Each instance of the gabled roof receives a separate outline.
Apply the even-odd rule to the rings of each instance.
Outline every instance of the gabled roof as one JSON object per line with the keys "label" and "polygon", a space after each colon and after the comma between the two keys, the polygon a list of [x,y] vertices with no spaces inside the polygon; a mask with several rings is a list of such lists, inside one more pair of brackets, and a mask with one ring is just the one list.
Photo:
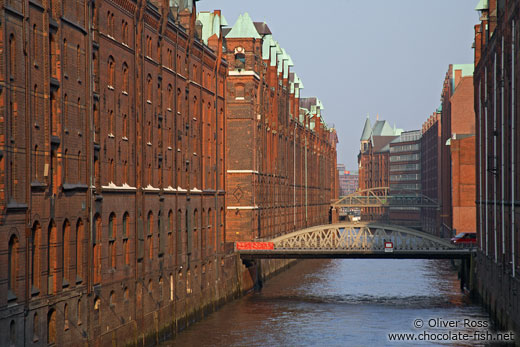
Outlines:
{"label": "gabled roof", "polygon": [[372,128],[370,120],[368,116],[367,116],[360,141],[365,141],[369,140],[372,134]]}
{"label": "gabled roof", "polygon": [[476,11],[479,11],[488,10],[489,8],[488,0],[480,0],[476,7],[475,8]]}
{"label": "gabled roof", "polygon": [[226,38],[253,38],[257,39],[261,38],[257,30],[248,13],[246,12],[238,17],[236,22],[231,30],[226,36]]}
{"label": "gabled roof", "polygon": [[394,136],[395,134],[394,130],[386,120],[381,121],[377,120],[372,130],[372,136]]}

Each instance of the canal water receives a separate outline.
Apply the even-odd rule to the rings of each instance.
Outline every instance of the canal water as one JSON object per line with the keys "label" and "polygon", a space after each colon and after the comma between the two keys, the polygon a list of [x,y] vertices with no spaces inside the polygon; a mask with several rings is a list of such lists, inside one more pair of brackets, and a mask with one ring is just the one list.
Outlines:
{"label": "canal water", "polygon": [[[470,325],[489,325],[488,316],[481,307],[471,302],[465,293],[461,293],[457,274],[448,260],[373,260],[347,259],[343,260],[304,260],[265,283],[262,289],[226,305],[200,322],[189,327],[163,346],[375,346],[428,345],[467,346],[490,345],[474,338],[474,334],[491,328],[475,328]],[[422,335],[427,341],[409,341],[392,342],[387,334],[423,332],[437,336]],[[461,341],[451,334],[468,333],[470,341]]]}

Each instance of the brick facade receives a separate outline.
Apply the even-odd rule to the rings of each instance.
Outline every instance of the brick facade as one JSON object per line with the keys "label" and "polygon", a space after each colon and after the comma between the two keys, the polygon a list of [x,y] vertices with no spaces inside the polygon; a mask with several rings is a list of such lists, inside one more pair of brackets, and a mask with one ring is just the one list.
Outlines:
{"label": "brick facade", "polygon": [[[441,189],[440,203],[441,211],[441,234],[447,236],[462,230],[468,231],[472,230],[471,225],[475,225],[469,219],[460,219],[454,220],[454,210],[464,207],[469,218],[476,205],[469,206],[465,203],[458,205],[463,201],[469,201],[474,200],[474,187],[462,191],[456,186],[456,182],[461,182],[459,177],[454,177],[462,171],[455,166],[461,163],[454,163],[451,147],[451,141],[475,135],[475,112],[473,108],[473,64],[458,65],[450,64],[444,80],[441,98],[442,114],[440,148],[440,155],[441,177],[440,183]],[[455,202],[452,195],[455,190],[460,195]],[[467,169],[472,169],[467,166],[471,163],[465,163]],[[472,143],[466,141],[466,145]]]}
{"label": "brick facade", "polygon": [[[289,74],[288,61],[273,66],[252,53],[245,59],[258,76],[242,74],[236,69],[233,45],[241,45],[250,53],[262,48],[262,41],[223,40],[225,23],[219,11],[197,17],[195,1],[135,1],[131,0],[71,1],[8,0],[0,3],[2,42],[0,60],[0,270],[0,345],[55,345],[133,343],[152,345],[170,335],[241,289],[251,288],[257,276],[274,273],[288,262],[265,261],[261,275],[245,268],[230,250],[231,240],[263,237],[329,221],[329,202],[337,197],[336,132],[324,126],[315,100],[312,110],[302,112],[295,74]],[[251,210],[231,208],[240,204],[259,207]],[[203,25],[210,16],[213,25]]]}
{"label": "brick facade", "polygon": [[265,23],[253,23],[247,14],[242,15],[226,37],[227,59],[230,64],[227,82],[227,187],[227,215],[226,238],[230,241],[250,241],[329,222],[330,201],[337,198],[336,157],[336,147],[337,139],[335,130],[327,128],[321,115],[321,104],[317,98],[300,98],[301,80],[290,70],[293,64],[288,54],[272,38],[271,32]]}
{"label": "brick facade", "polygon": [[[441,110],[439,109],[431,115],[423,125],[422,129],[421,146],[421,172],[422,194],[436,201],[440,201],[441,191],[441,187],[440,180],[441,176],[440,153],[442,144],[441,141]],[[440,226],[440,212],[438,208],[421,208],[421,227],[423,231],[442,237]]]}
{"label": "brick facade", "polygon": [[476,113],[476,174],[477,226],[479,245],[486,258],[490,261],[497,263],[511,276],[515,277],[518,272],[519,256],[519,218],[518,197],[520,196],[519,145],[518,131],[519,127],[518,99],[519,61],[518,47],[519,27],[519,4],[515,1],[489,1],[488,7],[481,7],[481,23],[475,26],[475,43],[474,106]]}
{"label": "brick facade", "polygon": [[[178,11],[170,10],[168,2],[100,1],[6,1],[0,9],[5,19],[1,25],[8,42],[1,55],[1,83],[0,108],[5,116],[0,119],[1,245],[3,275],[0,282],[0,344],[49,344],[66,345],[86,340],[106,345],[115,337],[127,339],[172,320],[164,317],[180,317],[212,295],[217,289],[207,284],[226,279],[226,274],[219,268],[229,259],[224,256],[225,182],[224,160],[226,63],[222,58],[222,44],[213,50],[196,39],[195,7],[181,5]],[[13,321],[16,328],[9,330]]]}

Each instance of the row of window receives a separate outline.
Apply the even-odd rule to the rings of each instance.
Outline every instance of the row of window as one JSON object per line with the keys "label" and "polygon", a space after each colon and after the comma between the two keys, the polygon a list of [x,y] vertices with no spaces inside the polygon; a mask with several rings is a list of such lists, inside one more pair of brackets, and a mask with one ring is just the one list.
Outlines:
{"label": "row of window", "polygon": [[420,180],[421,176],[420,174],[393,174],[391,175],[390,176],[390,181],[405,181]]}
{"label": "row of window", "polygon": [[391,155],[389,158],[390,162],[410,161],[418,160],[420,159],[420,155],[417,153],[415,154],[396,155]]}
{"label": "row of window", "polygon": [[420,170],[421,168],[421,164],[419,163],[416,163],[412,164],[404,164],[390,165],[390,172],[403,171],[413,171]]}
{"label": "row of window", "polygon": [[[46,274],[48,279],[48,294],[55,293],[57,288],[60,265],[62,270],[61,274],[62,286],[66,287],[72,282],[81,283],[85,275],[84,264],[85,249],[88,239],[85,233],[83,221],[80,217],[76,222],[75,229],[75,238],[71,234],[71,224],[67,218],[64,222],[62,228],[61,238],[58,238],[56,223],[51,219],[47,231],[46,269],[41,268],[44,263],[42,257],[42,251],[44,244],[42,238],[42,229],[39,221],[33,224],[29,246],[30,252],[30,281],[32,294],[37,295],[41,286],[41,273]],[[122,218],[120,238],[118,234],[118,225],[116,214],[110,213],[108,223],[108,243],[109,265],[113,270],[117,268],[117,241],[122,239],[123,247],[123,259],[125,267],[130,265],[130,218],[129,213],[125,212]],[[206,233],[200,236],[201,256],[207,256],[216,250],[215,235],[212,231],[213,213],[211,209],[201,211],[205,226],[201,229],[200,224],[199,213],[196,208],[193,213],[193,232],[200,230]],[[10,294],[10,300],[16,299],[17,274],[21,273],[19,266],[19,240],[17,234],[12,234],[9,240],[8,251],[8,287]],[[155,224],[157,227],[157,233],[159,250],[158,255],[162,256],[165,245],[161,243],[161,235],[164,231],[161,224],[161,212],[158,213],[157,224],[154,223],[154,212],[149,211],[146,224],[146,235],[148,246],[148,256],[150,260],[154,258],[153,238]],[[99,283],[101,279],[101,258],[102,228],[101,218],[97,213],[94,217],[94,282]],[[169,254],[175,254],[173,235],[174,225],[174,212],[170,210],[167,221],[168,245]],[[183,211],[177,210],[177,251],[182,252],[181,220]],[[187,231],[190,226],[188,212],[186,210],[184,231]],[[221,229],[225,211],[221,207]],[[183,251],[188,251],[186,243]],[[75,269],[76,273],[71,272]]]}
{"label": "row of window", "polygon": [[390,146],[390,153],[406,152],[411,151],[417,151],[420,149],[420,145],[418,144],[405,144],[407,145]]}

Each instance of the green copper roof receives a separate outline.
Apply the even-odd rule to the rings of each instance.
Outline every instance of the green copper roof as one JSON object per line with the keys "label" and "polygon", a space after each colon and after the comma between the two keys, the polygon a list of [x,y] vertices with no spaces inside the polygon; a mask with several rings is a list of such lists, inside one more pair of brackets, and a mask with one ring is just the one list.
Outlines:
{"label": "green copper roof", "polygon": [[457,70],[461,70],[462,74],[461,73],[461,77],[472,76],[474,71],[474,64],[453,64],[452,67],[452,73],[451,80],[452,88],[455,88],[454,82],[455,78],[455,71]]}
{"label": "green copper roof", "polygon": [[488,0],[480,0],[478,4],[475,8],[476,11],[488,10],[489,8]]}
{"label": "green copper roof", "polygon": [[274,39],[273,41],[272,35],[265,35],[262,46],[262,58],[263,60],[267,60],[270,58],[271,52],[271,48],[276,46]]}
{"label": "green copper roof", "polygon": [[230,32],[226,36],[226,38],[253,38],[257,39],[261,38],[256,29],[253,22],[247,12],[241,15],[240,15]]}
{"label": "green copper roof", "polygon": [[202,41],[206,44],[208,43],[208,39],[212,36],[215,35],[220,38],[221,27],[226,26],[227,22],[223,16],[216,15],[215,13],[207,12],[201,12],[197,14],[197,18],[202,24]]}
{"label": "green copper roof", "polygon": [[367,116],[360,141],[369,141],[372,133],[372,128],[369,116]]}

